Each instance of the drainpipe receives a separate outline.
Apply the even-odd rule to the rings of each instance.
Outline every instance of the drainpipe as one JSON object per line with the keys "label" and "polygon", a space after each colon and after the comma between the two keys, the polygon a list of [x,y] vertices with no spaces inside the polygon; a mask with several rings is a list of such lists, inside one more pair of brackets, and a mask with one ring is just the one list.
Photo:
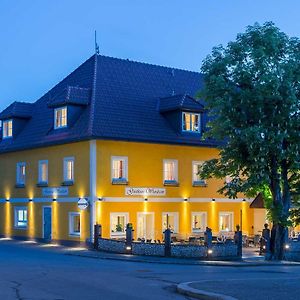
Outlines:
{"label": "drainpipe", "polygon": [[96,212],[97,190],[96,186],[97,170],[97,159],[96,144],[96,140],[90,140],[90,195],[89,199],[90,203],[90,235],[89,240],[92,244],[93,243],[94,235],[94,226],[96,223]]}

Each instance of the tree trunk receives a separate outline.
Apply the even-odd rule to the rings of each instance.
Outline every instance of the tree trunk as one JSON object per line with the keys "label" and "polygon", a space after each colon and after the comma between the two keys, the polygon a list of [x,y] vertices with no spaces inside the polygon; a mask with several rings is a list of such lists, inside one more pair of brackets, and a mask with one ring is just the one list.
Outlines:
{"label": "tree trunk", "polygon": [[286,242],[287,236],[287,228],[280,224],[274,224],[271,233],[271,259],[274,260],[283,260],[284,258],[284,246]]}

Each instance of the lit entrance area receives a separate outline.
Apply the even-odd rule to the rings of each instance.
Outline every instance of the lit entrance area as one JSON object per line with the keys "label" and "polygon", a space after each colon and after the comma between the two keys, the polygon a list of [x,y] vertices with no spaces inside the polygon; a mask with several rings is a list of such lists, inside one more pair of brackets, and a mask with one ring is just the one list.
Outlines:
{"label": "lit entrance area", "polygon": [[137,214],[137,221],[138,219],[137,226],[137,239],[141,239],[146,241],[148,240],[149,241],[154,239],[154,213],[152,212],[140,212],[138,213]]}

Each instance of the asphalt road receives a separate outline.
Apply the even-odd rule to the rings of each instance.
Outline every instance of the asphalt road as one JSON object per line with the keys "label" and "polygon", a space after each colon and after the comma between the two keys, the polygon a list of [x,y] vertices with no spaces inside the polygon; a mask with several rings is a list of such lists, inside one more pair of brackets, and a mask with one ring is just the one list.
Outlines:
{"label": "asphalt road", "polygon": [[176,293],[176,284],[188,281],[201,281],[199,287],[221,293],[232,293],[239,299],[270,299],[274,300],[281,299],[300,299],[300,267],[292,266],[229,267],[185,265],[127,262],[97,259],[67,255],[59,248],[36,245],[13,241],[0,240],[0,300],[12,299],[25,300],[63,300],[71,299],[89,300],[106,299],[110,300],[162,299],[191,299]]}

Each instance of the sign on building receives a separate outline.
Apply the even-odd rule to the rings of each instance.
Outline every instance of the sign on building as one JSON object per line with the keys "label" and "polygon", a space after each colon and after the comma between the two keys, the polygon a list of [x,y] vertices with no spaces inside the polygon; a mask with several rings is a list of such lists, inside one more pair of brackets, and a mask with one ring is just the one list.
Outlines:
{"label": "sign on building", "polygon": [[135,187],[126,187],[125,190],[125,195],[130,196],[165,196],[166,194],[166,189],[164,188],[153,188]]}
{"label": "sign on building", "polygon": [[89,203],[87,198],[80,198],[78,202],[78,207],[80,210],[84,210],[88,207]]}
{"label": "sign on building", "polygon": [[69,187],[45,187],[47,188],[42,188],[42,195],[45,196],[55,197],[60,196],[68,196],[69,193],[68,188]]}

